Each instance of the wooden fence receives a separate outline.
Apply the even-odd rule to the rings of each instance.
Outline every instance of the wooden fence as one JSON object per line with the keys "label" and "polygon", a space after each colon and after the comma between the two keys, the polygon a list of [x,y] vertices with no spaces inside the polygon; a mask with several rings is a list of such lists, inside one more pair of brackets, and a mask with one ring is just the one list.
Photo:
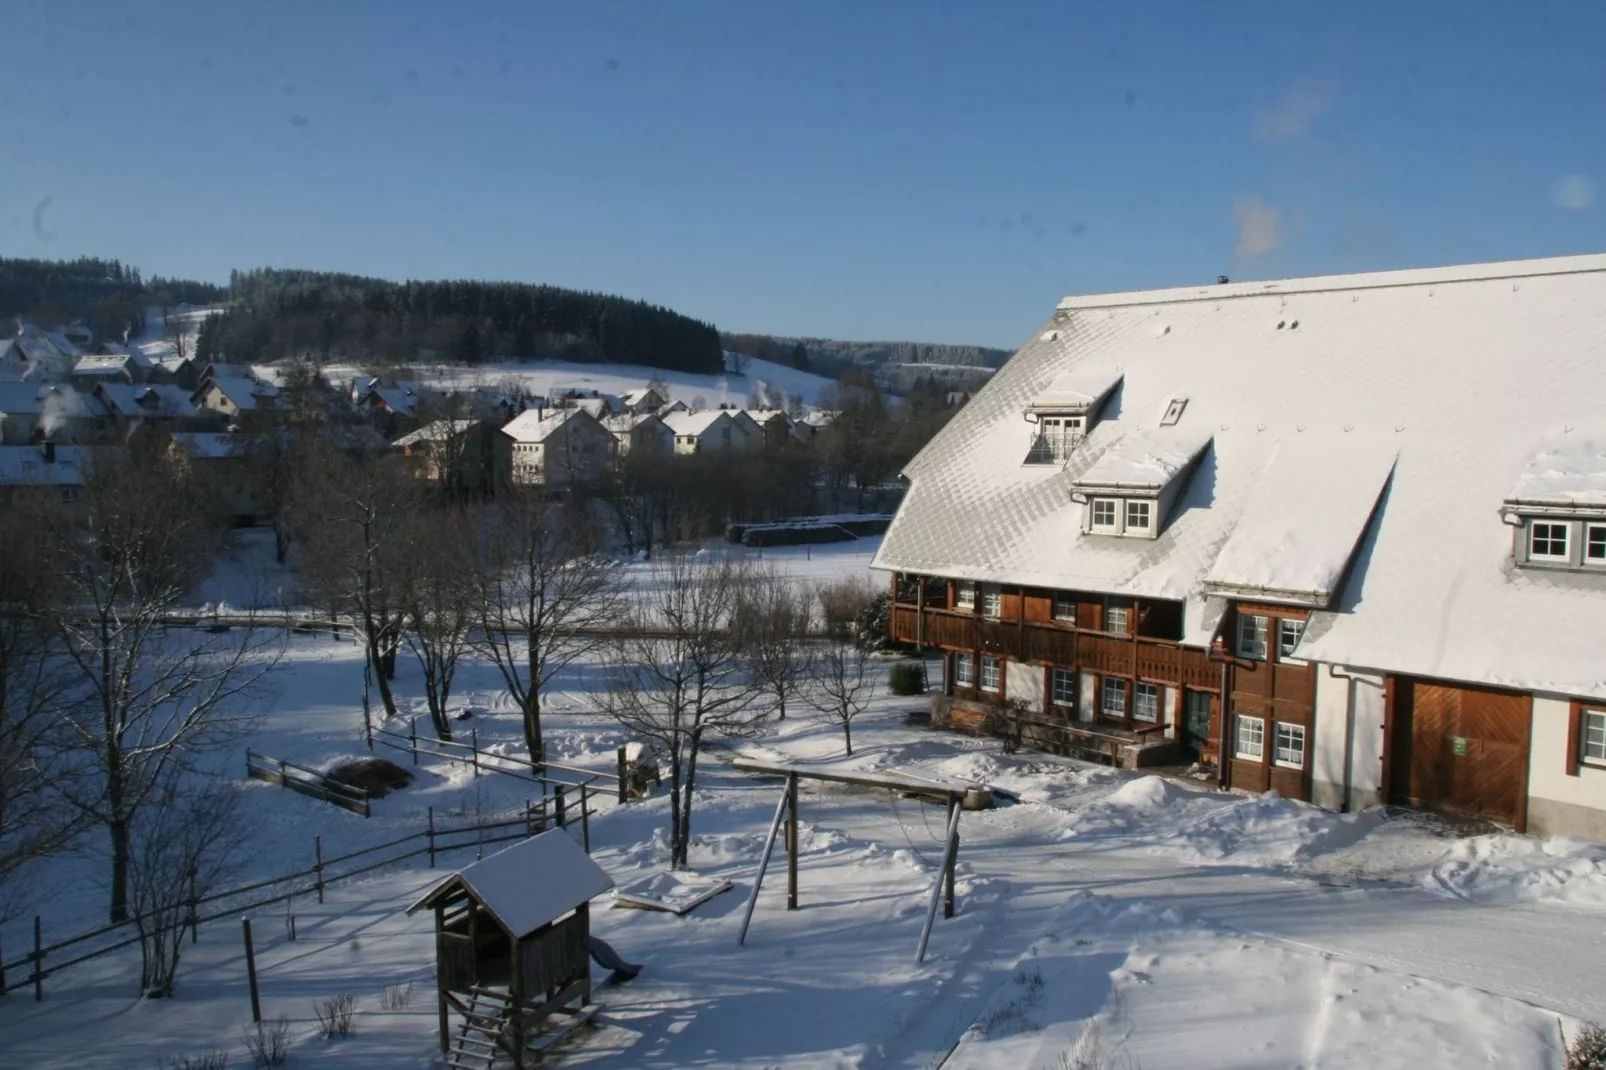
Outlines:
{"label": "wooden fence", "polygon": [[566,774],[570,779],[535,773],[528,760],[480,749],[477,745],[477,729],[471,728],[470,742],[448,741],[429,736],[419,737],[417,730],[417,720],[410,720],[407,735],[383,727],[372,730],[371,737],[374,744],[409,753],[416,766],[420,754],[472,765],[476,777],[484,772],[493,772],[542,785],[544,790],[564,790],[587,789],[595,796],[598,782],[606,783],[606,790],[617,794],[621,802],[625,801],[624,785],[626,777],[625,760],[622,747],[617,758],[617,771],[610,772],[550,762],[540,763],[543,773]]}
{"label": "wooden fence", "polygon": [[[427,856],[429,868],[434,868],[439,855],[521,840],[546,830],[550,825],[565,826],[568,816],[560,800],[543,799],[528,804],[516,817],[469,825],[438,827],[431,807],[426,828],[389,841],[334,857],[324,858],[320,836],[314,839],[315,864],[311,868],[206,895],[192,895],[182,906],[182,927],[189,929],[192,943],[198,940],[199,926],[314,893],[322,904],[327,886],[389,866]],[[50,944],[44,943],[41,917],[34,918],[32,951],[8,963],[0,946],[0,994],[32,985],[36,1000],[43,1000],[43,981],[69,968],[138,944],[136,917]],[[582,799],[581,819],[583,844],[589,852],[589,813]],[[144,921],[170,925],[172,910],[144,915]],[[27,971],[18,977],[18,967]]]}
{"label": "wooden fence", "polygon": [[282,786],[366,817],[371,816],[372,793],[364,789],[350,785],[313,770],[251,751],[246,749],[247,777]]}

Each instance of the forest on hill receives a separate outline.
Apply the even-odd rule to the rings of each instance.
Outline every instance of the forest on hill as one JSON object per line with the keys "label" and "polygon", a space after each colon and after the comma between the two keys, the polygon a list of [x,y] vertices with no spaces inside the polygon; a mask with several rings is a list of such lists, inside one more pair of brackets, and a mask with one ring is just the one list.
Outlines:
{"label": "forest on hill", "polygon": [[117,339],[144,332],[146,309],[151,306],[200,305],[220,302],[228,296],[225,288],[214,284],[155,276],[145,279],[137,268],[117,260],[86,257],[59,261],[0,257],[0,318],[20,316],[50,328],[81,320],[88,323],[101,339]]}
{"label": "forest on hill", "polygon": [[1010,351],[985,347],[901,341],[858,342],[809,337],[794,337],[747,333],[725,333],[722,338],[726,349],[777,363],[786,364],[833,378],[851,370],[877,371],[886,365],[927,365],[972,367],[980,370],[997,369],[1010,357]]}

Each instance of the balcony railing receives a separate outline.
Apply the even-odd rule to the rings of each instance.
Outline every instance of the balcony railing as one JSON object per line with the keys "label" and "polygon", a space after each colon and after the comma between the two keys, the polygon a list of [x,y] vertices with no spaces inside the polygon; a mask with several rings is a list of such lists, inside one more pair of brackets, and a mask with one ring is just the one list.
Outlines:
{"label": "balcony railing", "polygon": [[925,609],[899,604],[893,608],[893,633],[897,640],[955,649],[977,650],[1021,661],[1041,662],[1104,674],[1122,675],[1213,690],[1220,687],[1220,668],[1205,651],[1184,647],[1173,641],[1140,636],[1126,637],[1077,628],[1065,622],[1034,622],[985,618],[963,610]]}
{"label": "balcony railing", "polygon": [[1069,458],[1076,445],[1083,436],[1079,432],[1065,431],[1039,432],[1032,435],[1029,451],[1024,464],[1056,464],[1063,465]]}

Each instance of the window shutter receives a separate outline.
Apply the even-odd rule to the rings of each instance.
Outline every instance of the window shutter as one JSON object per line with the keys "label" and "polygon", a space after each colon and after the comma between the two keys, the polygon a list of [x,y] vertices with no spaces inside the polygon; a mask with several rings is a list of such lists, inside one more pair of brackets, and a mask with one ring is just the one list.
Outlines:
{"label": "window shutter", "polygon": [[1570,776],[1580,776],[1581,727],[1583,717],[1581,703],[1575,700],[1569,703],[1569,715],[1567,737],[1565,773]]}

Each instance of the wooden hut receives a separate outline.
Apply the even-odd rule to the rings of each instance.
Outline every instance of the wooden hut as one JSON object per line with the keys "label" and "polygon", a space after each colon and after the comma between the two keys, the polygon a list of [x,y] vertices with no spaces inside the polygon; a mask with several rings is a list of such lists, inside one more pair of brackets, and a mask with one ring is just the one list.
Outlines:
{"label": "wooden hut", "polygon": [[[532,1044],[555,1015],[567,1027],[586,1019],[591,998],[589,900],[613,888],[614,882],[563,829],[555,829],[509,847],[471,865],[438,884],[407,910],[433,909],[436,918],[437,978],[441,1046],[448,1066],[462,1070],[482,1070],[493,1064],[498,1050],[507,1051],[521,1070],[526,1064],[528,1048],[550,1043],[551,1031]],[[463,1019],[452,1037],[451,1016],[454,1011]]]}

